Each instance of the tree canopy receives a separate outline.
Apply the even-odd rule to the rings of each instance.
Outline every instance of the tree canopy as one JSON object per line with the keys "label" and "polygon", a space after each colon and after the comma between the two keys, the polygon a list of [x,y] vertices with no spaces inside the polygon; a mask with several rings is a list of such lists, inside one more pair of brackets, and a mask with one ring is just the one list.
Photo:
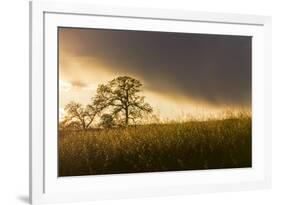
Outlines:
{"label": "tree canopy", "polygon": [[121,116],[123,123],[127,126],[131,121],[135,122],[137,119],[142,117],[144,113],[151,113],[153,110],[149,104],[144,101],[145,97],[140,94],[142,90],[141,89],[142,85],[140,81],[130,77],[126,76],[122,76],[114,79],[110,81],[106,84],[102,84],[98,86],[97,92],[93,99],[93,107],[99,107],[103,109],[108,109],[113,117]]}

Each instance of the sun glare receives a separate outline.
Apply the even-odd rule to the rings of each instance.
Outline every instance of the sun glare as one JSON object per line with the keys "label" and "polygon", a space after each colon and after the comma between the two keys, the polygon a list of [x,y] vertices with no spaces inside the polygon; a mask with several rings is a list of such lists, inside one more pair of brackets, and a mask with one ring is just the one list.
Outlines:
{"label": "sun glare", "polygon": [[71,91],[70,90],[72,86],[71,83],[65,82],[67,81],[59,80],[59,85],[60,91],[65,92]]}

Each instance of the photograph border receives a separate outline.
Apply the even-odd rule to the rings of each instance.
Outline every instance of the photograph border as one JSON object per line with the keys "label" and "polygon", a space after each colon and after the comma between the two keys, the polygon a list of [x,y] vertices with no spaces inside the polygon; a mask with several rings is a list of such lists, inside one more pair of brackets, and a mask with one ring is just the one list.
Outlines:
{"label": "photograph border", "polygon": [[[183,34],[179,32],[163,31],[147,31],[143,30],[139,31],[127,29],[118,29],[100,28],[80,27],[62,26],[58,26],[57,29],[57,83],[57,132],[58,130],[57,137],[57,150],[59,150],[59,116],[60,92],[61,92],[59,84],[60,78],[63,75],[60,75],[60,68],[59,64],[60,58],[60,43],[59,30],[62,29],[73,29],[81,31],[88,31],[90,30],[98,32],[101,31],[110,31],[108,32],[120,31],[149,33],[158,33],[173,34],[171,33],[179,34]],[[188,169],[168,170],[164,171],[163,170],[155,171],[131,172],[126,172],[114,173],[113,175],[120,174],[118,175],[136,174],[149,173],[170,172],[174,172],[197,171],[217,170],[238,169],[248,169],[253,168],[253,165],[252,160],[253,162],[252,156],[251,157],[250,166],[244,166],[238,167],[240,166],[232,167],[204,168],[198,169],[194,168]],[[251,45],[253,40],[253,36],[249,35],[217,34],[199,33],[186,33],[188,36],[189,34],[196,35],[214,36],[227,37],[233,36],[238,37],[250,37]],[[89,174],[68,176],[59,176],[59,162],[60,162],[59,158],[60,152],[58,151],[57,167],[58,177],[68,177],[91,176],[101,176],[112,175],[112,173],[104,173],[91,175]],[[250,70],[251,74],[250,81],[251,86],[250,90],[252,91],[252,58],[251,61]],[[250,93],[251,96],[250,109],[252,112],[252,93]],[[252,146],[253,148],[252,135],[251,137],[251,155],[252,155]],[[251,128],[250,128],[252,131],[252,119],[251,122]],[[252,54],[252,47],[251,48],[251,56]]]}
{"label": "photograph border", "polygon": [[[45,140],[44,136],[45,130],[44,122],[45,108],[45,97],[44,93],[45,89],[44,67],[45,63],[44,54],[45,54],[44,35],[45,29],[44,25],[45,21],[45,14],[50,13],[56,14],[89,15],[99,15],[103,16],[148,19],[171,20],[179,21],[206,22],[225,24],[256,25],[262,26],[265,38],[264,64],[264,78],[265,82],[264,89],[265,94],[264,104],[266,123],[264,126],[266,136],[264,136],[265,147],[264,166],[264,179],[259,181],[247,182],[240,182],[240,187],[235,187],[229,183],[223,184],[215,190],[211,190],[210,187],[198,184],[195,190],[191,190],[187,187],[182,186],[173,191],[165,186],[160,192],[147,193],[146,189],[134,190],[123,193],[119,195],[114,194],[108,190],[104,192],[113,195],[109,198],[124,198],[131,197],[171,195],[194,193],[201,193],[219,191],[232,191],[265,188],[271,187],[271,18],[266,16],[231,14],[200,12],[195,12],[172,10],[116,7],[100,6],[90,4],[47,2],[36,2],[30,2],[30,74],[30,94],[29,98],[30,122],[30,173],[30,203],[37,204],[53,202],[78,201],[104,199],[93,192],[87,193],[77,190],[73,199],[67,199],[58,193],[47,194],[44,187],[45,181]],[[137,194],[134,192],[142,190],[142,193]]]}

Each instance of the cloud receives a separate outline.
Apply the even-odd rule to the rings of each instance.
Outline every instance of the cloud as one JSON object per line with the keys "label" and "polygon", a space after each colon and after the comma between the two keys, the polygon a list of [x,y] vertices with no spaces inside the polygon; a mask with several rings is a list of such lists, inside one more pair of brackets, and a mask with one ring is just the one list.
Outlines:
{"label": "cloud", "polygon": [[170,33],[162,32],[147,32],[94,29],[78,29],[62,28],[59,30],[60,40],[60,71],[63,77],[67,79],[73,85],[84,88],[91,84],[103,83],[119,75],[128,75],[141,80],[144,84],[144,88],[160,95],[172,96],[183,99],[186,98],[204,102],[214,105],[226,105],[249,106],[251,102],[251,37],[245,36]]}
{"label": "cloud", "polygon": [[87,86],[87,84],[82,81],[77,80],[73,80],[69,82],[71,83],[71,85],[75,88],[83,88]]}

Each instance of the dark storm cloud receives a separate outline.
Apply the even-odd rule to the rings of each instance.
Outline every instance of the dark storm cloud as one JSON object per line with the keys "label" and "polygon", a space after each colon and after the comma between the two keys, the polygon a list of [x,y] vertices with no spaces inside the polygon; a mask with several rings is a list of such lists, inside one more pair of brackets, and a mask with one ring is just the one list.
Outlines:
{"label": "dark storm cloud", "polygon": [[114,30],[80,29],[60,28],[60,52],[64,52],[74,56],[85,57],[92,57],[100,62],[104,63],[111,72],[121,72],[136,76],[145,81],[145,87],[156,92],[171,95],[177,94],[219,105],[235,105],[248,106],[251,102],[251,37],[247,36],[216,35],[156,32],[124,31]]}

